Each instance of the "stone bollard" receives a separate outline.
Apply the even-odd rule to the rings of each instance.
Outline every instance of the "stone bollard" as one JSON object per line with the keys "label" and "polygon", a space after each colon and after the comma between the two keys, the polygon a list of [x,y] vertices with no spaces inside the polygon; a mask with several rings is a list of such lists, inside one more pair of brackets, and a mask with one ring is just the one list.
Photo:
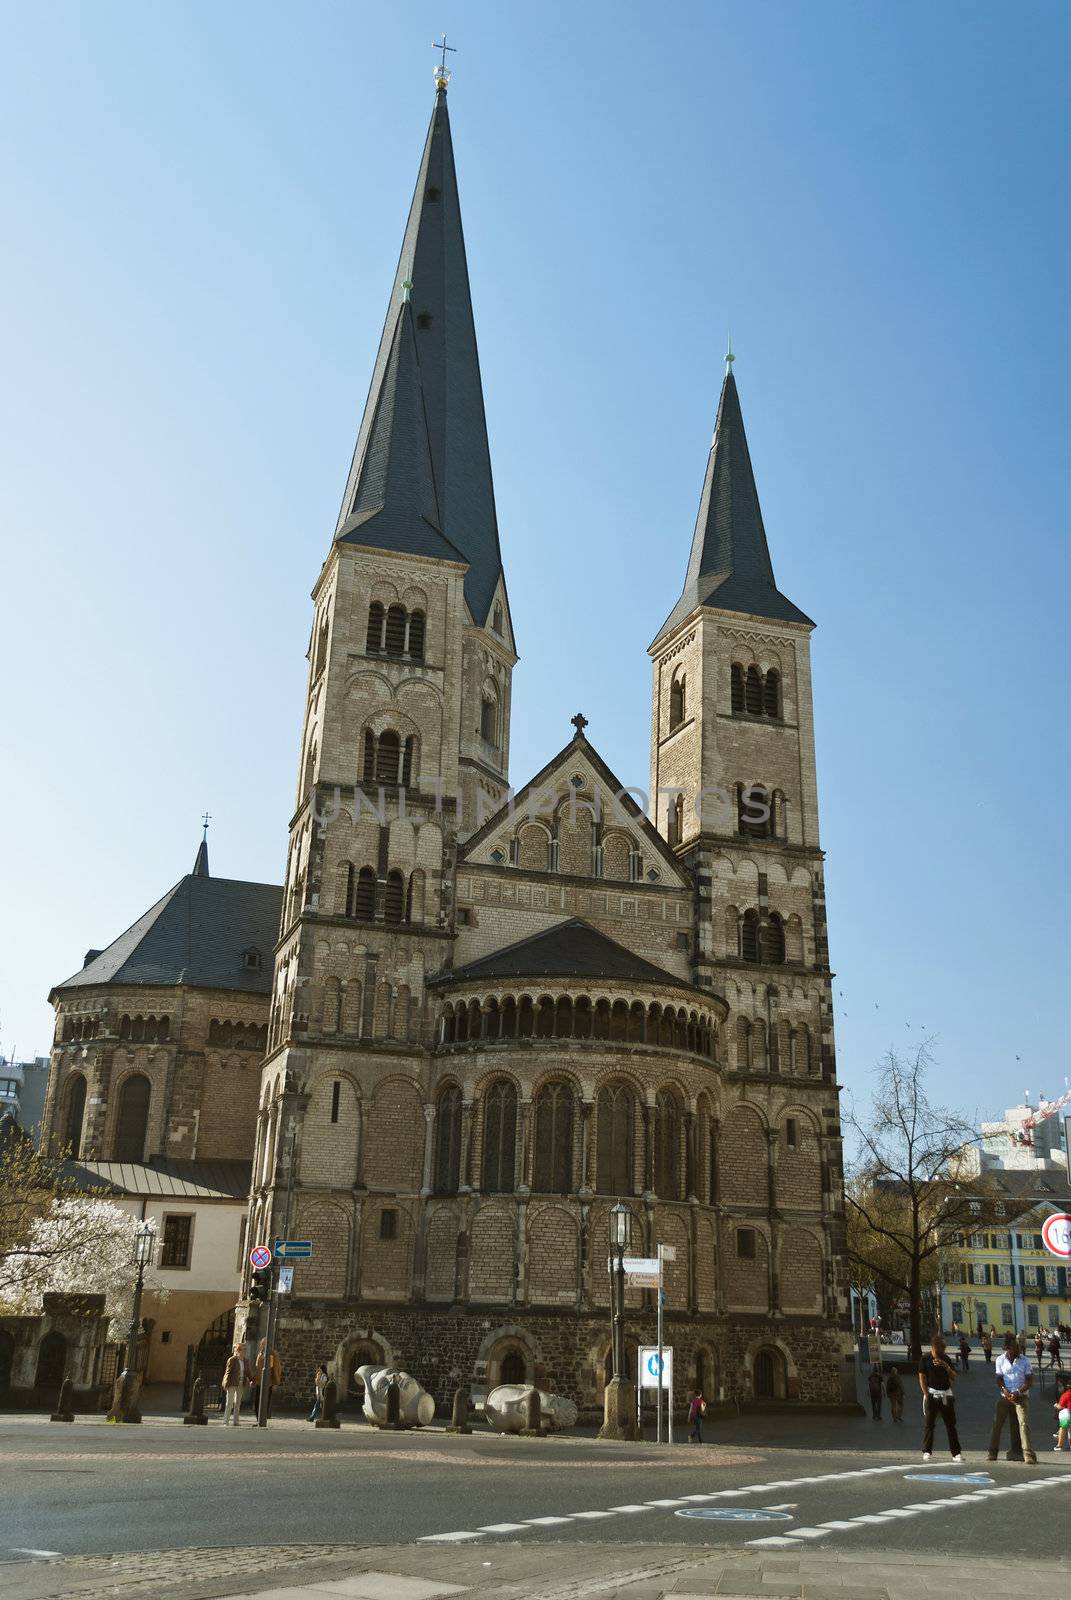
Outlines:
{"label": "stone bollard", "polygon": [[59,1391],[56,1411],[51,1414],[50,1421],[70,1423],[74,1421],[74,1414],[71,1401],[72,1389],[72,1381],[67,1375],[63,1377]]}
{"label": "stone bollard", "polygon": [[396,1377],[392,1377],[389,1381],[386,1392],[386,1419],[384,1425],[385,1429],[399,1430],[403,1428],[400,1412],[400,1392]]}
{"label": "stone bollard", "polygon": [[451,1422],[449,1426],[445,1431],[449,1433],[470,1434],[472,1429],[467,1420],[470,1402],[470,1393],[467,1386],[460,1386],[454,1392],[452,1409]]}
{"label": "stone bollard", "polygon": [[322,1404],[322,1414],[314,1423],[315,1428],[339,1429],[341,1425],[337,1415],[338,1395],[337,1385],[334,1379],[329,1379],[324,1388]]}
{"label": "stone bollard", "polygon": [[532,1385],[525,1398],[525,1426],[521,1431],[522,1435],[527,1437],[534,1436],[538,1437],[543,1435],[542,1420],[542,1410],[540,1392],[536,1387]]}
{"label": "stone bollard", "polygon": [[203,1425],[207,1426],[208,1420],[204,1413],[204,1386],[203,1381],[199,1375],[194,1382],[191,1393],[190,1410],[183,1417],[183,1425]]}

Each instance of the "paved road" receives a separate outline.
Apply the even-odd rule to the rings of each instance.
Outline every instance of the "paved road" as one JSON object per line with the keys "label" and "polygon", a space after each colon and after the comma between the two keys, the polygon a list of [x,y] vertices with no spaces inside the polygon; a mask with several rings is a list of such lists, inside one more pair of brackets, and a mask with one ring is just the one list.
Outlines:
{"label": "paved road", "polygon": [[452,1545],[552,1542],[634,1542],[766,1550],[834,1547],[853,1552],[908,1552],[920,1544],[970,1556],[1031,1557],[1071,1512],[1071,1458],[1043,1457],[1038,1466],[987,1461],[976,1453],[960,1468],[940,1459],[924,1468],[917,1454],[878,1449],[892,1438],[868,1422],[851,1424],[863,1447],[837,1450],[615,1447],[584,1439],[505,1440],[486,1435],[458,1438],[439,1433],[386,1436],[361,1427],[335,1434],[280,1427],[274,1431],[175,1428],[166,1424],[125,1431],[91,1423],[65,1428],[38,1422],[0,1423],[0,1560],[28,1551],[74,1554],[241,1546],[253,1543],[393,1544],[426,1541]]}

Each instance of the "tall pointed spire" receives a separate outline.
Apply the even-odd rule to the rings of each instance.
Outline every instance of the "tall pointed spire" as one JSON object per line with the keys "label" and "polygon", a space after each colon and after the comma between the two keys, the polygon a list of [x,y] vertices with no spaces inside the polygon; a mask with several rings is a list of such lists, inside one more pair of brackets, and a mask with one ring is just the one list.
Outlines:
{"label": "tall pointed spire", "polygon": [[732,368],[733,357],[730,345],[713,438],[706,471],[683,593],[657,637],[663,637],[700,606],[706,605],[730,611],[813,626],[812,621],[777,589]]}
{"label": "tall pointed spire", "polygon": [[[379,529],[384,544],[389,546],[395,521],[392,495],[402,492],[402,469],[380,488],[369,487],[383,475],[375,464],[376,441],[394,437],[396,424],[390,413],[400,400],[411,409],[413,389],[419,384],[430,461],[433,513],[427,485],[406,493],[425,521],[433,520],[439,533],[470,564],[465,580],[466,598],[476,623],[485,623],[502,569],[485,414],[445,86],[439,83],[383,332],[336,531],[336,539],[363,543],[375,529],[365,516],[376,497],[382,494]],[[402,308],[407,306],[410,335],[403,331]],[[405,524],[412,530],[411,503]]]}

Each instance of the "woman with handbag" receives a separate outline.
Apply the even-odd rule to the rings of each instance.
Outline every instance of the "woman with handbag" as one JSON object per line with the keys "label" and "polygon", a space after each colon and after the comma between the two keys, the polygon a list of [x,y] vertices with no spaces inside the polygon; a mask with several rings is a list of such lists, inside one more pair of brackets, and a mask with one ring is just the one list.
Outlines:
{"label": "woman with handbag", "polygon": [[706,1402],[700,1391],[696,1390],[689,1404],[689,1420],[692,1426],[689,1439],[699,1443],[703,1443],[701,1428],[701,1420],[706,1411]]}

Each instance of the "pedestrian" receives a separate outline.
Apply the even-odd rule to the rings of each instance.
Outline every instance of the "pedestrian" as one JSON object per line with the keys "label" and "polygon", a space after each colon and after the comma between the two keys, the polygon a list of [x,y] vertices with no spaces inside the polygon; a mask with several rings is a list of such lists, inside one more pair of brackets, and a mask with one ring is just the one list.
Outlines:
{"label": "pedestrian", "polygon": [[1056,1441],[1054,1447],[1055,1451],[1071,1452],[1071,1388],[1067,1388],[1060,1396],[1056,1403],[1058,1431],[1054,1437]]}
{"label": "pedestrian", "polygon": [[991,1364],[993,1359],[992,1348],[992,1337],[990,1333],[983,1333],[981,1341],[982,1351],[984,1360],[987,1365]]}
{"label": "pedestrian", "polygon": [[892,1420],[896,1423],[903,1423],[904,1401],[904,1386],[898,1371],[894,1366],[890,1371],[886,1384],[886,1393],[889,1397]]}
{"label": "pedestrian", "polygon": [[322,1362],[317,1366],[314,1382],[314,1401],[307,1420],[314,1423],[322,1414],[324,1393],[329,1377],[326,1363]]}
{"label": "pedestrian", "polygon": [[248,1379],[248,1369],[242,1344],[236,1344],[226,1364],[223,1377],[223,1388],[225,1396],[225,1406],[223,1418],[224,1425],[231,1423],[235,1426],[239,1426],[242,1395]]}
{"label": "pedestrian", "polygon": [[933,1335],[929,1351],[923,1356],[919,1366],[919,1384],[923,1399],[924,1428],[923,1447],[923,1461],[931,1460],[936,1421],[939,1414],[943,1419],[953,1460],[960,1463],[963,1459],[957,1430],[953,1392],[955,1374],[952,1363],[948,1357],[944,1337],[938,1332]]}
{"label": "pedestrian", "polygon": [[959,1355],[962,1369],[965,1374],[968,1369],[968,1364],[971,1347],[965,1334],[961,1332],[959,1340]]}
{"label": "pedestrian", "polygon": [[[266,1416],[270,1418],[274,1390],[282,1380],[282,1369],[278,1352],[273,1348],[267,1361],[268,1373],[268,1392]],[[255,1408],[259,1419],[260,1410],[260,1395],[264,1380],[265,1356],[267,1342],[266,1337],[260,1340],[255,1365],[257,1383]]]}
{"label": "pedestrian", "polygon": [[1050,1359],[1050,1367],[1055,1368],[1060,1365],[1061,1349],[1061,1342],[1058,1332],[1054,1331],[1049,1340],[1048,1347]]}
{"label": "pedestrian", "polygon": [[1039,1369],[1041,1368],[1044,1348],[1043,1336],[1039,1328],[1035,1338],[1035,1342],[1036,1362]]}
{"label": "pedestrian", "polygon": [[882,1420],[882,1406],[883,1380],[880,1362],[872,1366],[868,1376],[867,1384],[871,1405],[873,1420],[877,1422]]}
{"label": "pedestrian", "polygon": [[994,1415],[989,1447],[988,1460],[995,1461],[998,1456],[1003,1423],[1014,1415],[1018,1422],[1024,1459],[1028,1464],[1036,1464],[1037,1457],[1032,1444],[1029,1411],[1029,1391],[1033,1384],[1034,1374],[1029,1358],[1020,1353],[1020,1347],[1013,1334],[1005,1336],[1005,1350],[996,1363],[996,1374],[1000,1392]]}
{"label": "pedestrian", "polygon": [[691,1424],[689,1439],[702,1444],[701,1422],[706,1410],[706,1402],[700,1390],[696,1389],[689,1403],[689,1420]]}

